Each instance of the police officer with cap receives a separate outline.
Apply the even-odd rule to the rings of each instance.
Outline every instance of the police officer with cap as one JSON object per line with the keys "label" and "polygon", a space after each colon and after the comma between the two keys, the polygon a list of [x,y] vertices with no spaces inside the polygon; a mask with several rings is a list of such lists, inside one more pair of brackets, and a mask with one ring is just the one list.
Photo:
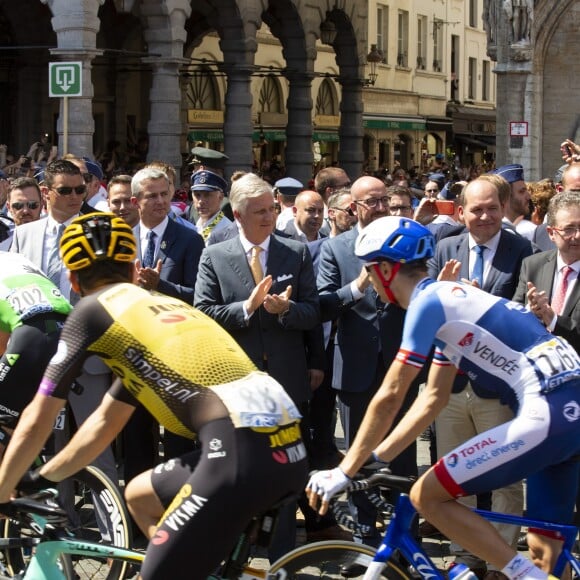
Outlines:
{"label": "police officer with cap", "polygon": [[194,172],[204,169],[208,170],[223,177],[226,163],[229,159],[229,157],[223,153],[206,147],[195,147],[191,149],[192,157],[188,164],[193,166]]}
{"label": "police officer with cap", "polygon": [[[193,174],[202,170],[208,170],[224,178],[226,162],[229,160],[229,157],[220,151],[200,146],[191,149],[191,157],[188,163],[193,172],[192,177],[193,184]],[[233,220],[233,213],[227,197],[223,198],[221,208],[228,219]],[[188,220],[195,224],[198,220],[199,216],[194,203],[191,203]],[[227,187],[224,191],[225,196],[227,196]]]}
{"label": "police officer with cap", "polygon": [[500,167],[490,172],[492,174],[500,175],[510,184],[511,190],[511,194],[509,199],[504,208],[504,216],[503,221],[510,227],[514,228],[518,233],[531,240],[536,226],[528,220],[522,220],[519,218],[530,215],[530,206],[531,196],[524,179],[524,174],[522,165],[518,164],[509,164]]}
{"label": "police officer with cap", "polygon": [[279,205],[281,210],[276,223],[276,228],[280,230],[284,230],[289,221],[294,220],[293,207],[297,195],[304,190],[304,185],[299,181],[291,177],[285,177],[274,182],[274,191],[276,195],[276,200]]}
{"label": "police officer with cap", "polygon": [[193,197],[193,203],[199,217],[196,223],[197,230],[206,243],[212,232],[222,229],[232,224],[231,220],[226,217],[221,207],[227,187],[227,183],[225,179],[216,173],[208,170],[199,170],[192,174],[191,181],[191,190]]}

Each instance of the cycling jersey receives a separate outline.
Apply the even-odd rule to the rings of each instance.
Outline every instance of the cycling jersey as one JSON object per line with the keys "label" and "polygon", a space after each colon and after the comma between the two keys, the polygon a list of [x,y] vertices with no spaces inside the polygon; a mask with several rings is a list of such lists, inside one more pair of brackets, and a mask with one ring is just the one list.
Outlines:
{"label": "cycling jersey", "polygon": [[250,519],[290,494],[296,494],[304,487],[307,469],[306,451],[301,438],[298,410],[284,390],[275,380],[260,372],[228,333],[209,317],[176,298],[149,292],[132,284],[115,284],[82,299],[69,317],[63,330],[57,352],[49,364],[39,390],[44,395],[65,398],[70,384],[83,364],[84,359],[92,353],[98,354],[121,380],[130,397],[123,396],[123,389],[112,387],[110,395],[125,402],[141,402],[159,422],[173,432],[191,438],[199,434],[200,450],[159,465],[151,477],[151,485],[167,510],[159,523],[157,533],[149,545],[141,575],[144,580],[181,576],[191,563],[192,547],[195,551],[196,577],[207,578],[224,557]]}
{"label": "cycling jersey", "polygon": [[437,346],[432,365],[454,365],[466,373],[473,384],[479,384],[511,404],[517,414],[513,420],[477,435],[441,458],[435,467],[435,473],[441,483],[453,497],[475,494],[503,487],[527,476],[527,513],[528,517],[563,522],[571,521],[579,476],[579,464],[576,457],[580,451],[580,357],[565,340],[553,335],[523,306],[492,295],[468,285],[424,279],[415,288],[408,308],[402,342],[396,359],[405,364],[422,366],[432,345]]}
{"label": "cycling jersey", "polygon": [[55,285],[31,262],[26,258],[16,253],[0,252],[0,330],[10,333],[25,321],[39,314],[56,313],[67,315],[72,308],[70,304]]}
{"label": "cycling jersey", "polygon": [[446,365],[453,364],[464,372],[473,384],[478,384],[510,403],[516,410],[526,393],[545,393],[568,381],[580,379],[580,358],[576,352],[565,340],[551,334],[536,317],[521,305],[479,290],[469,285],[425,279],[416,288],[411,298],[401,345],[397,359],[407,364],[422,366],[426,360],[432,345],[436,346],[433,364]]}
{"label": "cycling jersey", "polygon": [[[124,386],[160,423],[173,432],[193,439],[197,427],[212,419],[228,414],[236,427],[271,428],[292,423],[301,418],[298,410],[282,387],[267,375],[258,372],[251,361],[230,335],[209,317],[178,299],[144,290],[132,284],[118,284],[82,299],[70,316],[62,333],[58,350],[47,369],[39,391],[45,394],[65,398],[70,384],[82,366],[83,361],[92,353],[98,354],[121,380]],[[110,392],[116,399],[121,396],[117,389]]]}
{"label": "cycling jersey", "polygon": [[0,252],[0,331],[10,335],[10,339],[0,361],[0,412],[18,417],[23,409],[31,400],[40,382],[45,368],[56,349],[59,335],[67,314],[71,311],[72,307],[59,290],[31,261],[16,253]]}

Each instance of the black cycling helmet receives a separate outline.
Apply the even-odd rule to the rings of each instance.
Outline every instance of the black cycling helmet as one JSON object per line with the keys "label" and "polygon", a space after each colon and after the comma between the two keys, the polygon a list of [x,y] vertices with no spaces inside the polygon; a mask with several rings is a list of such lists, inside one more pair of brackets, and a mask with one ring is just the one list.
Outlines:
{"label": "black cycling helmet", "polygon": [[109,260],[115,262],[129,263],[135,259],[137,254],[136,240],[131,228],[125,221],[112,213],[95,212],[75,218],[64,231],[60,243],[60,255],[66,268],[72,271],[76,271],[84,269],[99,261]]}

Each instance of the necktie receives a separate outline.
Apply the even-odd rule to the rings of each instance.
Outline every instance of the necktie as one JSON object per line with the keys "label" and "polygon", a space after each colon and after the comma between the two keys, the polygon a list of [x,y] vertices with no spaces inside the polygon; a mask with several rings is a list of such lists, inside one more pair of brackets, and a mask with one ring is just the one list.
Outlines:
{"label": "necktie", "polygon": [[142,263],[143,267],[154,268],[154,263],[156,244],[156,236],[155,232],[151,230],[148,234],[148,241],[145,253],[143,257],[143,261]]}
{"label": "necktie", "polygon": [[568,286],[568,280],[570,273],[574,270],[569,266],[565,266],[561,271],[560,280],[554,294],[552,301],[552,308],[555,314],[560,315],[564,308]]}
{"label": "necktie", "polygon": [[59,251],[59,247],[62,234],[65,228],[65,224],[59,224],[56,233],[56,239],[53,246],[50,250],[47,262],[47,277],[60,289],[60,278],[62,266]]}
{"label": "necktie", "polygon": [[484,265],[483,254],[487,246],[478,245],[473,248],[476,253],[476,258],[474,266],[472,272],[471,280],[477,280],[479,287],[482,288],[483,286],[483,279]]}
{"label": "necktie", "polygon": [[252,248],[250,262],[250,267],[255,283],[258,284],[264,277],[262,268],[259,257],[262,250],[261,246],[253,246]]}

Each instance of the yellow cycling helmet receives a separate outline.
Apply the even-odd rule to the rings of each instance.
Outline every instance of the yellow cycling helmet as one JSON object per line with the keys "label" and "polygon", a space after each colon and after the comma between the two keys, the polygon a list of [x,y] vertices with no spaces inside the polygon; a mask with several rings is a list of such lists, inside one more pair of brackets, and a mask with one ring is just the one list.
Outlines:
{"label": "yellow cycling helmet", "polygon": [[60,256],[67,269],[74,271],[85,269],[98,261],[109,260],[115,262],[132,262],[137,254],[136,240],[131,228],[125,221],[112,213],[95,212],[83,215],[73,220],[69,226],[63,232],[60,243]]}

